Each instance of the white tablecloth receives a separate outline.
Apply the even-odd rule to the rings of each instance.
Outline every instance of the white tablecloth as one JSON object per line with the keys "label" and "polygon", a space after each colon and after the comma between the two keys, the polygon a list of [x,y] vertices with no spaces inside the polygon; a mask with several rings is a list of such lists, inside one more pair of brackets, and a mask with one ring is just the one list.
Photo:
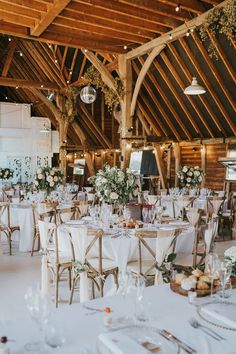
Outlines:
{"label": "white tablecloth", "polygon": [[[148,313],[150,316],[151,322],[141,324],[149,324],[159,329],[166,329],[187,344],[196,349],[199,354],[236,354],[236,332],[222,329],[213,326],[205,322],[199,318],[195,306],[189,304],[187,298],[172,292],[167,284],[146,288],[144,292],[144,299],[149,308]],[[57,354],[78,354],[83,353],[83,349],[86,347],[91,349],[91,354],[97,353],[96,348],[97,336],[104,331],[103,320],[104,313],[100,312],[91,315],[91,311],[85,309],[82,304],[74,304],[71,306],[61,305],[54,314],[54,320],[61,322],[67,342],[61,349],[54,349]],[[38,335],[39,333],[35,325],[29,318],[25,309],[22,308],[22,314],[13,320],[5,323],[0,322],[0,332],[15,340],[15,342],[10,342],[11,354],[25,354],[24,346],[27,342],[39,339]],[[129,315],[131,310],[130,301],[126,301],[120,296],[113,296],[90,301],[88,305],[95,308],[103,309],[108,306],[111,308],[113,318],[122,315]],[[227,339],[219,342],[209,336],[201,331],[193,328],[189,325],[188,321],[191,317],[195,317],[203,324],[205,324],[213,329]],[[236,290],[233,290],[233,297],[229,300],[236,302]],[[127,352],[126,354],[136,354]]]}
{"label": "white tablecloth", "polygon": [[[114,260],[116,264],[120,270],[124,270],[128,262],[134,260],[138,260],[138,239],[134,235],[135,230],[131,230],[129,238],[125,237],[113,237],[110,235],[103,235],[102,246],[103,258]],[[190,226],[188,229],[180,234],[177,239],[175,252],[191,253],[193,248],[194,234],[194,228]],[[71,255],[71,250],[67,234],[66,236],[65,226],[61,225],[58,230],[59,244],[59,249],[66,255]],[[98,245],[96,242],[88,255],[90,257],[98,257]],[[149,239],[148,243],[154,251],[156,247],[156,243],[155,239]],[[143,257],[149,259],[150,255],[147,251],[143,250]],[[147,230],[155,230],[154,228]]]}

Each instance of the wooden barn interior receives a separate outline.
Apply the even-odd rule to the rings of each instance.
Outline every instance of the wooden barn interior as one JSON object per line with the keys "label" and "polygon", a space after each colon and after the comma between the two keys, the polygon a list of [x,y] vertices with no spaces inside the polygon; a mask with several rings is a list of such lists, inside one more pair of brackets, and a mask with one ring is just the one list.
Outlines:
{"label": "wooden barn interior", "polygon": [[[215,6],[221,6],[227,2],[218,0],[199,1],[193,0],[184,0],[180,2],[180,11],[175,10],[178,4],[175,0],[161,1],[122,0],[118,1],[86,0],[34,0],[30,1],[4,0],[0,2],[1,56],[0,98],[2,102],[30,103],[33,115],[50,118],[54,129],[60,130],[60,157],[54,156],[55,164],[59,162],[64,169],[66,164],[68,182],[73,180],[73,168],[68,167],[77,156],[85,156],[87,164],[86,177],[92,174],[106,162],[116,165],[128,165],[129,154],[132,149],[155,149],[162,188],[176,186],[176,172],[180,166],[187,164],[200,165],[206,173],[203,186],[214,189],[221,189],[225,187],[225,166],[218,164],[218,159],[227,156],[229,151],[235,150],[236,121],[235,112],[236,105],[235,86],[235,39],[228,41],[221,34],[214,37],[210,34],[205,42],[201,41],[198,29],[203,22],[205,14]],[[79,98],[79,92],[86,84],[85,73],[90,66],[94,66],[101,74],[108,87],[114,88],[115,78],[121,78],[124,86],[124,94],[119,105],[112,111],[107,109],[103,93],[98,90],[96,102],[85,105]],[[67,100],[70,87],[79,90],[76,102],[76,113],[63,132],[63,127],[55,113],[60,101]],[[185,87],[191,83],[193,75],[206,89],[206,95],[188,96],[183,93]],[[210,57],[207,49],[210,41],[214,43],[218,59]],[[52,101],[47,99],[49,93],[54,93],[54,97],[60,97]],[[229,189],[236,189],[235,183],[231,183]],[[86,185],[86,178],[80,182]]]}

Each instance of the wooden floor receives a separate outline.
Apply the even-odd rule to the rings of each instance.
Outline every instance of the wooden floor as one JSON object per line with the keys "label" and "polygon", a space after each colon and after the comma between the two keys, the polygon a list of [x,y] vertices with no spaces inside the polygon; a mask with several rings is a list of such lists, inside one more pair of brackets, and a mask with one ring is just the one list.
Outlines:
{"label": "wooden floor", "polygon": [[[1,320],[17,318],[23,308],[27,309],[24,298],[28,286],[36,286],[40,284],[40,277],[41,255],[36,253],[32,258],[29,253],[21,253],[17,252],[17,245],[15,244],[13,250],[13,255],[9,256],[7,253],[7,246],[4,247],[4,254],[0,256],[0,308]],[[67,282],[63,281],[61,285],[60,292],[61,300],[59,306],[68,306],[67,303],[69,296]],[[236,240],[232,241],[217,242],[215,249],[216,252],[222,255],[226,249],[233,245],[236,245]],[[75,296],[75,302],[78,302],[78,296]],[[53,295],[53,287],[52,290],[51,288]]]}

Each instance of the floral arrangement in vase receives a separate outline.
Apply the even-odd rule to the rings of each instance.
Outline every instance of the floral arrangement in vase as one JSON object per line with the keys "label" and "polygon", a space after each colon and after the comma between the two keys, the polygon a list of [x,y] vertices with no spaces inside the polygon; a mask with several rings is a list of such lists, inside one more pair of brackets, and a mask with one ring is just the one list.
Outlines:
{"label": "floral arrangement in vase", "polygon": [[138,195],[138,187],[135,183],[136,177],[134,173],[129,169],[121,169],[117,167],[112,167],[107,164],[102,168],[98,171],[96,175],[89,178],[89,182],[92,183],[96,191],[100,195],[100,200],[110,204],[119,205],[125,204],[129,199]]}
{"label": "floral arrangement in vase", "polygon": [[5,180],[7,180],[13,177],[14,171],[8,168],[0,168],[0,179]]}
{"label": "floral arrangement in vase", "polygon": [[36,187],[38,191],[46,191],[48,195],[50,192],[54,191],[57,186],[61,184],[62,184],[63,178],[63,173],[58,169],[47,166],[48,167],[42,167],[38,168],[35,174],[34,184]]}
{"label": "floral arrangement in vase", "polygon": [[224,252],[224,257],[225,259],[230,261],[232,264],[232,275],[236,276],[236,246],[233,246],[229,248]]}
{"label": "floral arrangement in vase", "polygon": [[199,166],[184,166],[180,168],[181,169],[177,172],[177,176],[181,187],[195,187],[199,185],[202,181],[203,180],[204,172]]}

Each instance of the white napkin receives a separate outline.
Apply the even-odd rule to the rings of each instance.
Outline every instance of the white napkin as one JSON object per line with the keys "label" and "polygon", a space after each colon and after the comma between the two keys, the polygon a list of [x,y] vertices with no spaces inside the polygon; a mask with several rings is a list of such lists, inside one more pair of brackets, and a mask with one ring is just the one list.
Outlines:
{"label": "white napkin", "polygon": [[125,354],[130,353],[141,354],[145,354],[150,353],[150,352],[132,339],[118,331],[114,332],[108,333],[103,333],[98,336],[98,340],[100,343],[99,347],[103,350],[102,353],[106,353],[105,348],[109,349],[108,353],[113,354]]}
{"label": "white napkin", "polygon": [[201,312],[205,314],[210,321],[209,315],[212,319],[215,319],[221,323],[222,324],[232,328],[236,329],[236,305],[227,304],[221,303],[213,303],[206,306],[201,307]]}

